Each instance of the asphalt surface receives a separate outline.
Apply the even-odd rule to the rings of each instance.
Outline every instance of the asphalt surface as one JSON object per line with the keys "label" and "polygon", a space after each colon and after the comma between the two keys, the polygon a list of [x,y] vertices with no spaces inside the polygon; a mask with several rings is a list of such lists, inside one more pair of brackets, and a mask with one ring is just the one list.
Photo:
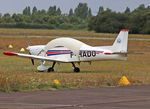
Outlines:
{"label": "asphalt surface", "polygon": [[126,87],[120,87],[114,88],[116,87],[103,88],[83,89],[77,89],[53,91],[43,91],[23,92],[18,92],[4,93],[0,92],[0,109],[150,109],[150,86],[130,86]]}

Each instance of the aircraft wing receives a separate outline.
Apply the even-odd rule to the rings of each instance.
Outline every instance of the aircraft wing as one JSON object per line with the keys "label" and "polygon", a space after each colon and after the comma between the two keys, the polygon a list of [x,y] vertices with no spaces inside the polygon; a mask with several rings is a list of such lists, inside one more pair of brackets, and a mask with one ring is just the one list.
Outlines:
{"label": "aircraft wing", "polygon": [[18,53],[10,52],[3,52],[3,54],[10,56],[17,56],[27,58],[36,59],[40,60],[51,61],[64,62],[69,62],[66,60],[62,60],[50,58],[49,57],[39,56],[27,54]]}

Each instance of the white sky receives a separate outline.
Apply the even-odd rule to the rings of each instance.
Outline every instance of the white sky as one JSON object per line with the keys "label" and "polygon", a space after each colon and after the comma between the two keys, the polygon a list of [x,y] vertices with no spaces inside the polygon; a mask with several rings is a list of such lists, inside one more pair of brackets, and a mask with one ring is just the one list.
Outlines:
{"label": "white sky", "polygon": [[62,13],[68,13],[69,9],[71,8],[75,9],[80,2],[85,3],[89,4],[88,5],[92,10],[92,12],[94,15],[97,14],[99,7],[99,6],[103,6],[105,9],[108,8],[112,9],[114,11],[121,12],[125,11],[126,7],[128,7],[132,10],[136,8],[141,4],[145,4],[145,6],[150,6],[150,0],[0,0],[0,13],[4,14],[5,13],[11,13],[9,14],[18,13],[22,13],[23,9],[27,6],[30,6],[32,9],[35,5],[38,9],[44,9],[46,10],[50,7],[48,6],[53,6],[55,5],[61,9],[62,11]]}

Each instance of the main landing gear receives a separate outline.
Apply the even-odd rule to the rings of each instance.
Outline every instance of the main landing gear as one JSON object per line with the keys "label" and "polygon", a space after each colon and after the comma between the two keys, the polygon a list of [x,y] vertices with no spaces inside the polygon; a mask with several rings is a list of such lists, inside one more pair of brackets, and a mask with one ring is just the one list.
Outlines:
{"label": "main landing gear", "polygon": [[54,67],[56,63],[57,62],[53,62],[53,63],[52,67],[48,68],[48,72],[54,72]]}
{"label": "main landing gear", "polygon": [[[48,70],[46,71],[50,72],[54,72],[54,67],[56,63],[57,62],[53,62],[53,63],[52,67],[48,68]],[[80,69],[78,67],[77,68],[73,62],[72,61],[72,65],[74,68],[74,72],[80,72]]]}
{"label": "main landing gear", "polygon": [[78,67],[77,68],[73,62],[72,61],[72,65],[74,68],[74,72],[80,72],[80,69]]}

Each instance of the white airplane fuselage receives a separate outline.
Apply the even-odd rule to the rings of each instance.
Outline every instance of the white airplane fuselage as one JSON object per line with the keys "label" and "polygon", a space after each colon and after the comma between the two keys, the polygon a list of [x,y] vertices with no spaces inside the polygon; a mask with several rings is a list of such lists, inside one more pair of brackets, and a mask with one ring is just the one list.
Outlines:
{"label": "white airplane fuselage", "polygon": [[91,61],[108,60],[126,60],[126,57],[122,56],[124,55],[113,54],[112,56],[112,51],[99,47],[85,46],[80,49],[79,54],[80,55],[74,55],[72,51],[64,47],[57,47],[46,51],[44,50],[45,46],[46,45],[39,45],[35,46],[29,46],[27,49],[31,48],[30,49],[31,54],[39,56],[45,56],[52,59],[55,59],[66,62],[74,62]]}

